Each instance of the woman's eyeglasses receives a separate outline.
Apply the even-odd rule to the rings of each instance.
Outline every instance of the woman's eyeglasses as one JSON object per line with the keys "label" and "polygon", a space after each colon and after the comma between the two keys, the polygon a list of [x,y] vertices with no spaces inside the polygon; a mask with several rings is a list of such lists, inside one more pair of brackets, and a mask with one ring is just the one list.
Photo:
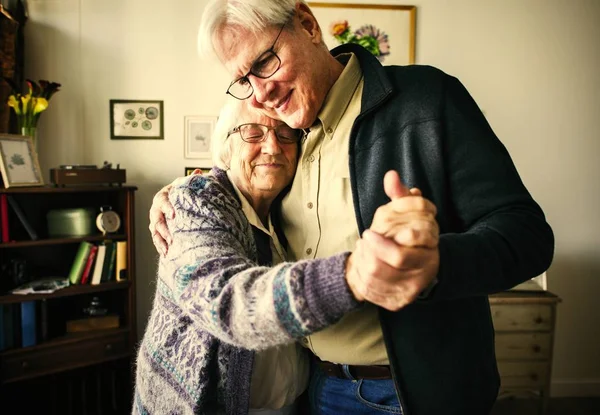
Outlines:
{"label": "woman's eyeglasses", "polygon": [[303,134],[303,131],[298,129],[294,129],[285,124],[281,124],[275,127],[270,127],[262,124],[254,123],[245,123],[247,124],[242,124],[234,128],[228,132],[227,137],[235,133],[239,133],[243,141],[250,143],[259,143],[265,140],[267,135],[270,130],[274,130],[278,142],[282,144],[287,144],[298,143]]}

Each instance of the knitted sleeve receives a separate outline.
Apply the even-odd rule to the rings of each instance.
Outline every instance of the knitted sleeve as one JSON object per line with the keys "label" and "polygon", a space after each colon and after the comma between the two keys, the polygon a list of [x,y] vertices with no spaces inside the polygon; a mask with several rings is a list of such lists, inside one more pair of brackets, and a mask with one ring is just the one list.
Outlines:
{"label": "knitted sleeve", "polygon": [[173,239],[168,255],[162,259],[159,268],[158,289],[164,298],[177,304],[184,312],[183,318],[189,318],[194,329],[207,331],[224,342],[251,350],[259,350],[289,342],[320,330],[336,322],[346,313],[358,307],[345,281],[344,274],[347,252],[328,258],[280,264],[274,267],[259,267],[255,261],[256,253],[251,227],[243,213],[238,201],[214,177],[195,175],[183,184],[171,190],[169,197],[176,211],[175,218],[168,223]]}

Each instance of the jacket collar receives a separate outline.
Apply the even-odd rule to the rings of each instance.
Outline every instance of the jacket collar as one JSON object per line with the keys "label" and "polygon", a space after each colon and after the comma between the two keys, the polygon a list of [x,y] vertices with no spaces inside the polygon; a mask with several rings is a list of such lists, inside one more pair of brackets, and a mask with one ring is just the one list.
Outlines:
{"label": "jacket collar", "polygon": [[360,63],[361,69],[363,73],[365,86],[361,102],[361,115],[369,111],[379,105],[384,101],[393,93],[394,89],[392,84],[383,66],[376,57],[360,45],[354,44],[343,44],[331,50],[331,54],[334,56],[345,53],[352,53],[356,55]]}

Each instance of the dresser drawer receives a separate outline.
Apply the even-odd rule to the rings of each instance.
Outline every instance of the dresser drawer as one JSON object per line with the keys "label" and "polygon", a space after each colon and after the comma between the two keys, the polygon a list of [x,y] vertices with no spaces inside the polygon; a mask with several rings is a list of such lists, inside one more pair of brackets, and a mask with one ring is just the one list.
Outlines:
{"label": "dresser drawer", "polygon": [[495,331],[550,331],[552,327],[552,309],[549,305],[503,304],[501,305],[492,305],[491,310]]}
{"label": "dresser drawer", "polygon": [[128,332],[122,330],[121,332],[91,339],[84,338],[65,344],[54,345],[50,344],[37,347],[20,349],[4,354],[0,366],[0,378],[3,383],[62,371],[111,360],[122,357],[126,357],[129,353]]}
{"label": "dresser drawer", "polygon": [[531,359],[538,360],[549,359],[551,355],[551,333],[519,333],[517,334],[500,332],[495,335],[495,347],[497,359]]}
{"label": "dresser drawer", "polygon": [[504,388],[516,387],[539,388],[545,387],[548,380],[548,376],[550,372],[550,362],[510,362],[498,361],[497,364],[501,379],[501,386]]}

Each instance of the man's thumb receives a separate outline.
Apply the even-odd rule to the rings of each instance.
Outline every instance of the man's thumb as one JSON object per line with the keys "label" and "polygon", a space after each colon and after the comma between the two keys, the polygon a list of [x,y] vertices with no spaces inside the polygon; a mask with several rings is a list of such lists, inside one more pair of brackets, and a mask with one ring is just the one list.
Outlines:
{"label": "man's thumb", "polygon": [[395,170],[390,170],[385,174],[384,179],[384,190],[387,196],[392,200],[398,198],[410,195],[411,194],[408,188],[402,184],[399,174]]}

